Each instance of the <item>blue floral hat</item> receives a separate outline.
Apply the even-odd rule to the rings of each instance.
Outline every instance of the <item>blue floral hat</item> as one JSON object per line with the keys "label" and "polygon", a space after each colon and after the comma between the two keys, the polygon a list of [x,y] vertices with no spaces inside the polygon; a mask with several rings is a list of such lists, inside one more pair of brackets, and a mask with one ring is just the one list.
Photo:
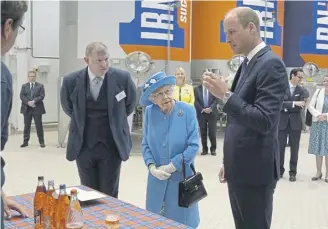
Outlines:
{"label": "blue floral hat", "polygon": [[142,87],[142,93],[141,97],[139,101],[140,105],[145,106],[147,106],[153,104],[151,100],[149,98],[150,95],[159,88],[165,85],[176,85],[176,80],[175,76],[168,76],[163,72],[159,72],[149,77],[151,78],[148,78],[144,85]]}

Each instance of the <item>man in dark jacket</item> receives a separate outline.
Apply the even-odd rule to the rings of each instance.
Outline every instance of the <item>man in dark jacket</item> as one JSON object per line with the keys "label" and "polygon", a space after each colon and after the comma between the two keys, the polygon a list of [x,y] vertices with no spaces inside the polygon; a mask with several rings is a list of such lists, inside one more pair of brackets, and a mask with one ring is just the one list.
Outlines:
{"label": "man in dark jacket", "polygon": [[36,71],[29,71],[28,76],[29,82],[23,84],[21,90],[20,94],[20,98],[22,102],[21,108],[21,112],[24,116],[24,139],[23,143],[20,147],[24,147],[28,146],[28,144],[30,137],[31,123],[33,118],[35,124],[40,145],[43,149],[45,146],[44,139],[44,135],[42,121],[42,115],[46,113],[43,101],[45,94],[44,85],[40,83],[36,82]]}
{"label": "man in dark jacket", "polygon": [[[26,1],[1,1],[1,56],[4,56],[11,48],[15,42],[17,35],[21,30],[22,33],[25,29],[22,25],[22,21],[25,13],[27,10],[27,5]],[[1,63],[1,153],[2,152],[8,139],[8,120],[10,115],[12,104],[12,76],[9,71],[5,64]],[[1,155],[1,228],[4,228],[4,213],[6,213],[7,219],[11,217],[10,213],[10,209],[20,212],[22,216],[27,216],[21,207],[14,202],[6,198],[5,194],[2,189],[5,181],[4,168],[5,163]]]}

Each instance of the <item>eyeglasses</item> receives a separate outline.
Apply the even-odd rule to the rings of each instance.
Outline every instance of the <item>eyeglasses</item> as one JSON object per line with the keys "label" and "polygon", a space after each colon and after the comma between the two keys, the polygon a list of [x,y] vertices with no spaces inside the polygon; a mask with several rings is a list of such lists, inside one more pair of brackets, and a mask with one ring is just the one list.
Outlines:
{"label": "eyeglasses", "polygon": [[19,25],[18,32],[20,34],[21,34],[25,31],[25,27],[21,25]]}
{"label": "eyeglasses", "polygon": [[173,88],[169,88],[165,90],[165,91],[153,94],[153,97],[156,98],[162,99],[166,97],[164,96],[171,96],[173,91]]}

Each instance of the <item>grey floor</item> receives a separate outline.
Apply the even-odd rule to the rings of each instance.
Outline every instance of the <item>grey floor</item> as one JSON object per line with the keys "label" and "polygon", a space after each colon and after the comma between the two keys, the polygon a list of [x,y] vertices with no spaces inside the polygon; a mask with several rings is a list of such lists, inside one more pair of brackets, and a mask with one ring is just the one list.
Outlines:
{"label": "grey floor", "polygon": [[[273,229],[328,229],[328,184],[323,182],[323,180],[316,182],[311,181],[311,177],[315,174],[315,158],[307,154],[308,140],[308,134],[303,134],[301,144],[299,160],[299,169],[297,182],[291,183],[285,178],[281,180],[278,184],[275,195],[274,204]],[[22,142],[22,135],[16,135],[10,136],[10,139],[3,154],[6,161],[6,165],[5,170],[7,179],[4,189],[8,195],[14,195],[26,193],[34,191],[37,181],[37,176],[41,175],[45,176],[45,180],[54,179],[57,185],[61,184],[74,185],[79,184],[79,180],[75,163],[69,162],[65,159],[65,148],[57,148],[57,132],[46,132],[45,136],[47,147],[42,150],[37,143],[36,134],[32,133],[32,137],[29,147],[22,149],[19,147]],[[222,159],[222,133],[218,138],[218,156],[197,156],[196,161],[197,170],[203,174],[206,187],[208,191],[208,197],[200,202],[201,224],[199,228],[204,229],[233,229],[234,227],[226,186],[218,182],[218,173]],[[131,157],[127,162],[123,164],[119,197],[123,200],[143,208],[145,200],[146,176],[147,172],[140,154],[140,137],[134,135],[134,149]],[[287,165],[289,154],[287,149],[286,158],[286,165]]]}

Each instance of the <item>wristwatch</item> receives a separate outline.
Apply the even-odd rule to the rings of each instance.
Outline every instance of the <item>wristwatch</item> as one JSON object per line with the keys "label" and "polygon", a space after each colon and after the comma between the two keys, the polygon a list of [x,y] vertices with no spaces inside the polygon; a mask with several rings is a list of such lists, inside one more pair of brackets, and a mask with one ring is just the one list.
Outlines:
{"label": "wristwatch", "polygon": [[229,91],[225,93],[223,99],[222,99],[224,104],[227,103],[227,102],[233,93]]}

